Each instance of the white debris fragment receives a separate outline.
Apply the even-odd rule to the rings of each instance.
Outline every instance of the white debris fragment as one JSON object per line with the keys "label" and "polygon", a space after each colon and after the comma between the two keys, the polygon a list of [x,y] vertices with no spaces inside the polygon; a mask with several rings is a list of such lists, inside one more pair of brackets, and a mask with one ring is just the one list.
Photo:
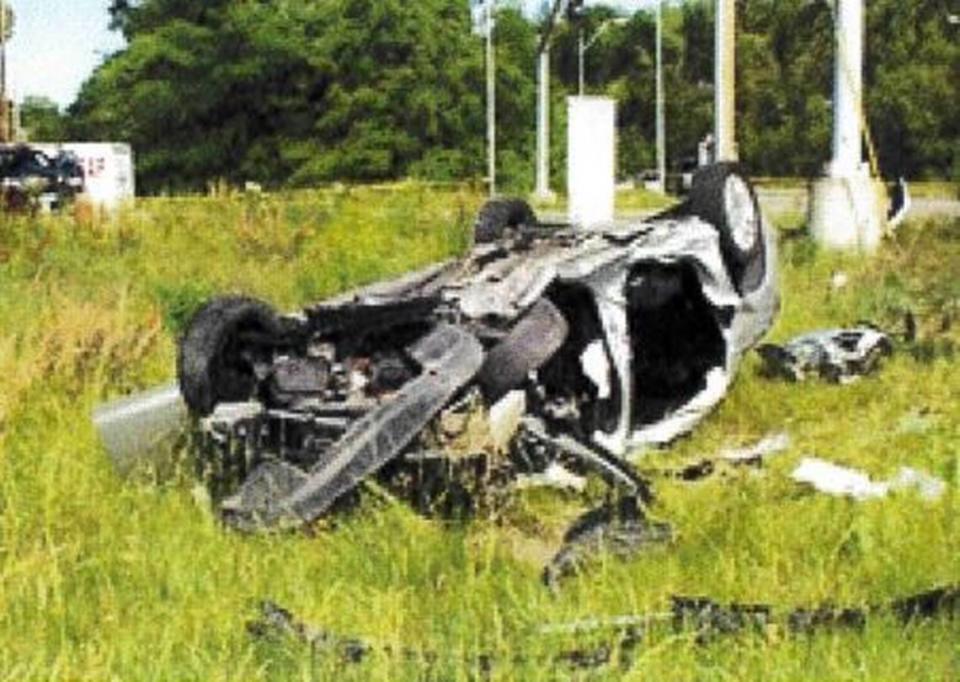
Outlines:
{"label": "white debris fragment", "polygon": [[901,468],[896,476],[888,481],[874,481],[865,473],[856,469],[845,467],[817,458],[804,458],[791,475],[792,479],[798,482],[808,484],[820,492],[837,496],[848,496],[858,500],[884,497],[891,491],[915,488],[920,496],[926,500],[936,500],[945,492],[946,486],[945,482],[930,475],[908,467]]}
{"label": "white debris fragment", "polygon": [[900,490],[910,488],[915,488],[917,492],[923,499],[931,501],[939,499],[946,491],[946,483],[942,480],[927,473],[908,467],[902,467],[889,484],[892,490]]}
{"label": "white debris fragment", "polygon": [[833,289],[838,290],[844,288],[849,282],[849,277],[844,271],[835,271],[831,277],[831,285]]}
{"label": "white debris fragment", "polygon": [[790,444],[790,437],[785,431],[768,435],[753,445],[744,447],[727,449],[719,453],[718,458],[736,464],[745,464],[756,463],[771,455],[787,450]]}
{"label": "white debris fragment", "polygon": [[525,489],[539,487],[547,487],[564,490],[569,490],[580,493],[584,491],[587,481],[585,477],[574,474],[557,462],[551,462],[543,472],[539,473],[518,476],[514,486],[519,489]]}
{"label": "white debris fragment", "polygon": [[504,452],[508,447],[511,440],[519,427],[521,419],[526,411],[526,395],[524,391],[516,390],[509,392],[490,407],[488,418],[491,439],[494,449],[498,452]]}
{"label": "white debris fragment", "polygon": [[889,490],[889,485],[885,483],[875,483],[863,472],[853,469],[840,466],[818,458],[804,458],[790,476],[797,482],[809,484],[817,490],[828,494],[840,496],[850,496],[859,500],[886,496]]}

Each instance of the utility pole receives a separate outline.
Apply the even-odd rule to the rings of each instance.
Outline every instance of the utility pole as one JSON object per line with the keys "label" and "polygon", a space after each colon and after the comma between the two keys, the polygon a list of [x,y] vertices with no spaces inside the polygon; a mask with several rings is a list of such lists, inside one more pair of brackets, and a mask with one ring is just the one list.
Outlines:
{"label": "utility pole", "polygon": [[715,161],[738,161],[738,151],[736,141],[735,118],[736,6],[735,0],[716,0],[715,7],[715,118],[714,122],[715,154]]}
{"label": "utility pole", "polygon": [[550,136],[549,104],[550,98],[550,64],[549,43],[541,47],[538,57],[538,91],[537,128],[537,154],[536,187],[535,194],[540,199],[548,199],[552,195],[549,185],[549,158]]}
{"label": "utility pole", "polygon": [[10,142],[10,120],[7,99],[6,56],[6,47],[8,26],[7,25],[7,9],[5,0],[0,0],[0,142]]}
{"label": "utility pole", "polygon": [[656,8],[656,140],[659,192],[666,193],[666,155],[664,90],[663,67],[663,0],[658,0]]}
{"label": "utility pole", "polygon": [[487,76],[486,89],[487,111],[488,171],[489,193],[492,198],[496,193],[496,109],[495,60],[493,38],[495,0],[486,0],[485,6],[486,22],[486,68]]}
{"label": "utility pole", "polygon": [[592,35],[589,40],[585,41],[582,25],[578,29],[578,68],[579,96],[584,96],[585,92],[585,54],[611,25],[621,25],[627,22],[629,19],[622,17],[606,19]]}
{"label": "utility pole", "polygon": [[538,47],[538,96],[537,119],[537,149],[535,195],[542,200],[551,200],[554,196],[550,188],[550,53],[552,35],[560,16],[566,6],[566,0],[555,0],[543,24]]}
{"label": "utility pole", "polygon": [[584,96],[584,62],[585,48],[582,25],[578,27],[578,96]]}

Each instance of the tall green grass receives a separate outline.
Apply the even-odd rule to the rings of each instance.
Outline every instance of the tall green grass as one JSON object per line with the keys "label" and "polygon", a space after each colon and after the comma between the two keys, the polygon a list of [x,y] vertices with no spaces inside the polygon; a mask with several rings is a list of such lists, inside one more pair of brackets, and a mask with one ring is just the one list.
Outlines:
{"label": "tall green grass", "polygon": [[[960,222],[908,225],[874,257],[864,259],[819,252],[806,238],[787,233],[781,251],[783,311],[771,338],[867,318],[896,329],[909,308],[919,320],[920,343],[905,346],[877,375],[850,386],[784,384],[759,377],[756,358],[748,357],[725,403],[696,433],[666,450],[647,453],[644,468],[670,467],[777,430],[789,431],[793,446],[760,475],[741,472],[694,484],[658,479],[656,514],[677,527],[677,541],[628,562],[604,559],[553,595],[539,584],[539,571],[568,519],[584,504],[575,497],[538,494],[521,497],[499,519],[454,523],[422,519],[404,506],[368,494],[357,509],[332,519],[314,534],[238,536],[219,527],[203,489],[186,469],[171,477],[125,481],[114,475],[90,425],[89,412],[99,401],[172,378],[175,335],[200,301],[212,292],[243,291],[287,309],[365,281],[386,277],[463,251],[480,197],[467,191],[407,187],[146,201],[112,220],[59,217],[5,219],[0,229],[0,676],[9,679],[226,679],[475,679],[477,652],[494,654],[493,679],[565,679],[570,671],[549,664],[550,653],[578,645],[572,636],[540,637],[534,633],[545,622],[664,609],[671,594],[703,594],[722,600],[768,601],[779,606],[870,603],[959,578],[956,494],[960,469],[960,379],[956,357]],[[698,645],[689,634],[657,631],[633,654],[630,672],[614,667],[576,679],[954,679],[958,674],[957,625],[946,621],[906,628],[879,617],[864,632],[795,637],[778,630]],[[786,479],[792,465],[811,453],[884,476],[909,463],[948,480],[951,492],[933,504],[908,493],[864,504],[804,493]],[[274,599],[315,623],[382,644],[367,662],[353,666],[290,642],[252,639],[244,627],[261,599]],[[404,646],[437,653],[430,661],[403,654]],[[840,270],[850,279],[842,289],[830,284]]]}

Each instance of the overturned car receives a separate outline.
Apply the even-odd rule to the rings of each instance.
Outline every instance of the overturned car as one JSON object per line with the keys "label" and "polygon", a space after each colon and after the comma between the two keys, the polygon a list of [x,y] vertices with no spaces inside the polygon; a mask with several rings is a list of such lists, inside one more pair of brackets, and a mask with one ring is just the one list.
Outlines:
{"label": "overturned car", "polygon": [[724,395],[742,356],[769,328],[778,308],[774,246],[749,183],[730,163],[701,169],[686,203],[648,220],[591,229],[539,224],[530,208],[520,200],[492,200],[482,209],[475,228],[475,246],[464,258],[322,301],[293,314],[280,315],[264,303],[245,297],[214,298],[195,315],[179,344],[178,387],[203,436],[203,448],[216,468],[237,473],[241,484],[219,503],[225,520],[240,528],[284,526],[314,521],[368,476],[407,469],[406,480],[415,480],[432,463],[478,463],[485,476],[498,471],[541,471],[558,462],[596,471],[608,481],[638,495],[643,487],[626,458],[644,444],[664,443],[691,429]]}

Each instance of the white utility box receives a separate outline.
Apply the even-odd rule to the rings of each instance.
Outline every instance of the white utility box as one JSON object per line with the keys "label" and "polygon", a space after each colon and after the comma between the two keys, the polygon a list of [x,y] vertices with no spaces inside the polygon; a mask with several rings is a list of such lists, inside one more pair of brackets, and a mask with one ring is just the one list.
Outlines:
{"label": "white utility box", "polygon": [[568,162],[567,173],[569,209],[569,221],[584,228],[612,222],[614,218],[615,180],[615,142],[616,108],[614,100],[605,97],[581,96],[568,98]]}
{"label": "white utility box", "polygon": [[135,197],[135,177],[133,153],[129,144],[121,143],[77,142],[39,143],[30,145],[50,155],[55,155],[61,150],[73,153],[77,156],[84,171],[84,194],[94,204],[105,209],[112,210]]}

